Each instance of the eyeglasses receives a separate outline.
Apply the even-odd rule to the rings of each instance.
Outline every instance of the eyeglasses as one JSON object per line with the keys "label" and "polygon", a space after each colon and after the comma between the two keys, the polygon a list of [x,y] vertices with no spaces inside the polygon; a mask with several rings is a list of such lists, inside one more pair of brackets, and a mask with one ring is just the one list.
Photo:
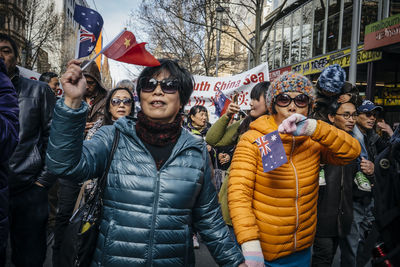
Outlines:
{"label": "eyeglasses", "polygon": [[367,112],[362,114],[365,114],[366,117],[369,118],[372,116],[375,118],[377,118],[377,113],[373,112]]}
{"label": "eyeglasses", "polygon": [[131,100],[133,99],[127,98],[121,99],[117,98],[113,98],[112,100],[111,98],[111,104],[114,106],[119,106],[122,102],[123,104],[123,105],[127,106],[131,106],[133,101]]}
{"label": "eyeglasses", "polygon": [[357,113],[349,114],[351,113],[346,113],[340,114],[336,113],[336,115],[338,115],[342,116],[345,120],[349,120],[350,118],[351,117],[354,121],[357,117],[358,115]]}
{"label": "eyeglasses", "polygon": [[290,105],[293,100],[295,104],[295,105],[300,108],[302,108],[306,107],[309,103],[309,98],[307,95],[303,94],[297,95],[297,96],[293,98],[291,97],[287,94],[280,94],[275,97],[275,102],[278,106],[282,107],[286,107]]}
{"label": "eyeglasses", "polygon": [[160,86],[162,91],[167,94],[173,94],[178,90],[179,86],[179,81],[176,79],[172,79],[170,78],[159,81],[154,78],[149,79],[145,78],[141,78],[140,85],[142,92],[150,93],[154,91],[157,87],[159,84]]}

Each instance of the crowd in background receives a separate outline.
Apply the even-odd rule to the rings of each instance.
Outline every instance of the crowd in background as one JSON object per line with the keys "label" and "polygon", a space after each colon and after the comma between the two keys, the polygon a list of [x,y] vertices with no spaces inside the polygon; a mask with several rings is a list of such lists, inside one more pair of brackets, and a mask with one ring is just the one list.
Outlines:
{"label": "crowd in background", "polygon": [[[391,128],[382,118],[383,108],[361,97],[355,85],[346,81],[346,73],[339,65],[324,68],[315,86],[303,75],[287,72],[271,82],[259,82],[251,91],[250,110],[245,111],[233,101],[222,116],[212,125],[209,120],[210,112],[205,106],[194,106],[186,112],[184,108],[193,90],[193,78],[186,70],[172,60],[160,60],[161,66],[144,68],[135,85],[130,79],[120,81],[113,89],[104,87],[97,63],[88,61],[71,61],[61,79],[53,72],[43,73],[38,81],[22,78],[16,67],[18,48],[9,36],[0,34],[0,159],[0,267],[5,265],[7,244],[11,246],[11,261],[16,266],[43,266],[48,245],[52,245],[52,266],[72,266],[68,249],[64,249],[65,233],[71,216],[85,198],[85,193],[103,173],[114,136],[118,130],[121,136],[111,166],[103,199],[104,207],[98,240],[91,266],[194,266],[194,249],[203,241],[220,266],[331,266],[339,246],[341,253],[341,266],[364,266],[369,263],[399,265],[399,232],[394,226],[399,220],[399,192],[400,130]],[[288,162],[271,171],[265,172],[261,149],[256,141],[278,130]],[[59,99],[60,81],[64,90],[64,97]]]}

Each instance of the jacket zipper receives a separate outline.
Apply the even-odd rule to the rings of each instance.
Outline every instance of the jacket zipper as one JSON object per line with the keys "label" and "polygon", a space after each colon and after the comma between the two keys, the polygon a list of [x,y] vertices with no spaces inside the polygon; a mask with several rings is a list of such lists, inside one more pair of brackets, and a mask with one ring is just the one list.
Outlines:
{"label": "jacket zipper", "polygon": [[151,229],[148,254],[147,266],[152,266],[153,246],[154,240],[155,224],[157,215],[159,198],[159,191],[160,177],[160,173],[161,172],[157,171],[157,175],[156,188],[155,196],[153,204],[152,216]]}
{"label": "jacket zipper", "polygon": [[296,198],[295,202],[296,210],[296,225],[294,235],[294,250],[298,249],[297,248],[297,233],[299,222],[299,214],[298,207],[299,189],[297,171],[292,161],[293,152],[295,147],[295,139],[293,135],[292,139],[293,139],[292,147],[290,155],[290,162],[294,170],[296,182]]}

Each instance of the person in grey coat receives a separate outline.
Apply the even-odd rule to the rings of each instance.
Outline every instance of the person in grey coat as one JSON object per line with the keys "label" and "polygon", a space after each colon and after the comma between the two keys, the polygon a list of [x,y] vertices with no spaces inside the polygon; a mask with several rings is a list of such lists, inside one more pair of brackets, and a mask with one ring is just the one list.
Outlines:
{"label": "person in grey coat", "polygon": [[192,238],[194,230],[199,233],[219,266],[245,266],[243,257],[238,247],[230,238],[228,229],[222,218],[215,189],[211,182],[211,167],[205,143],[202,139],[191,135],[187,130],[183,129],[181,113],[193,90],[193,77],[173,60],[160,60],[160,66],[145,68],[140,75],[137,90],[142,110],[139,114],[136,122],[130,117],[119,118],[112,126],[104,126],[98,130],[90,141],[82,141],[88,105],[82,100],[87,84],[80,67],[80,61],[71,60],[66,71],[61,80],[66,97],[59,100],[55,108],[46,160],[51,171],[65,179],[100,177],[105,168],[116,129],[120,130],[120,139],[111,164],[103,197],[104,205],[99,235],[91,266],[195,266]]}

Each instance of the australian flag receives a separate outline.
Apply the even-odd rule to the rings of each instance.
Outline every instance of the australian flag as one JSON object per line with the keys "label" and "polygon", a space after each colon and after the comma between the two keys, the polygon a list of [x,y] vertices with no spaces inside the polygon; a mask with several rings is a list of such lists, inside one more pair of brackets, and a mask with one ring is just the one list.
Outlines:
{"label": "australian flag", "polygon": [[231,100],[226,97],[219,88],[216,93],[214,101],[215,107],[215,114],[220,117],[221,116],[225,113],[228,107],[231,102]]}
{"label": "australian flag", "polygon": [[280,137],[278,131],[273,132],[258,138],[255,141],[261,153],[263,168],[264,172],[268,172],[273,170],[279,167],[287,162],[286,154]]}
{"label": "australian flag", "polygon": [[103,26],[103,20],[100,14],[96,11],[86,7],[78,5],[75,5],[74,16],[75,21],[81,25],[78,38],[79,38],[79,49],[78,58],[85,57],[91,54],[95,47],[101,31]]}

